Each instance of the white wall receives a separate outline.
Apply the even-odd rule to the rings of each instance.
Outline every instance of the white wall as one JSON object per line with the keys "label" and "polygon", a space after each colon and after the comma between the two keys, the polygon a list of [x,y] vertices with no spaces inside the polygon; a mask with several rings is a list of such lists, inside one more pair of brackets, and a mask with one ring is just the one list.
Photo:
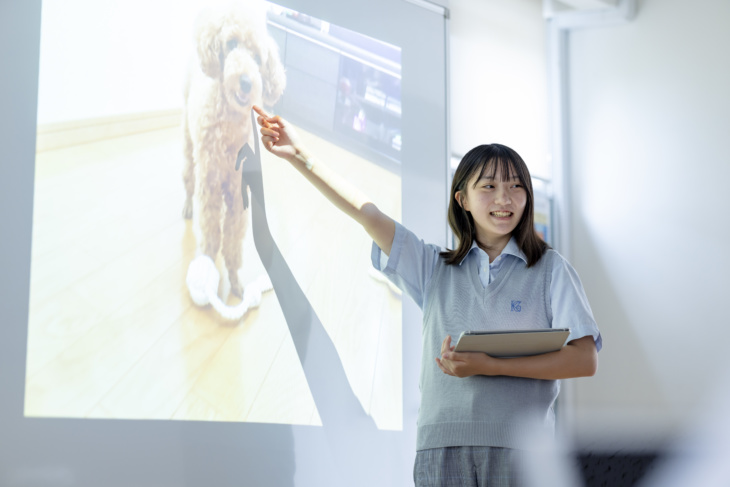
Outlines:
{"label": "white wall", "polygon": [[38,106],[38,123],[42,124],[102,117],[131,113],[178,108],[182,107],[183,91],[182,81],[190,54],[194,47],[192,29],[195,17],[204,4],[201,0],[134,0],[112,3],[91,0],[44,0],[42,6],[42,27]]}
{"label": "white wall", "polygon": [[542,15],[541,0],[450,0],[450,54],[451,148],[453,153],[462,155],[476,145],[496,142],[510,146],[522,155],[533,175],[549,178],[551,174],[548,160],[547,97],[545,26]]}
{"label": "white wall", "polygon": [[584,440],[599,444],[616,435],[624,441],[653,442],[674,431],[677,425],[698,411],[720,374],[728,369],[730,274],[730,221],[729,210],[730,156],[727,145],[730,132],[730,2],[723,0],[642,0],[636,20],[622,26],[572,32],[570,39],[570,104],[573,216],[573,262],[581,276],[605,341],[596,378],[577,381],[577,430]]}

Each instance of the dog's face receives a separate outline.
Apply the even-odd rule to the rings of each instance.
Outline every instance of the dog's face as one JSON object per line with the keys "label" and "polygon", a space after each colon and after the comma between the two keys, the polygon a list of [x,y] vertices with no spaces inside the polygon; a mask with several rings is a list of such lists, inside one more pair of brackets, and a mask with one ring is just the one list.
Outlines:
{"label": "dog's face", "polygon": [[219,81],[228,105],[235,110],[249,111],[253,104],[272,106],[282,94],[285,84],[284,69],[280,59],[276,43],[267,33],[265,12],[262,7],[256,8],[242,5],[208,13],[200,22],[196,37],[198,54],[203,72],[208,76]]}

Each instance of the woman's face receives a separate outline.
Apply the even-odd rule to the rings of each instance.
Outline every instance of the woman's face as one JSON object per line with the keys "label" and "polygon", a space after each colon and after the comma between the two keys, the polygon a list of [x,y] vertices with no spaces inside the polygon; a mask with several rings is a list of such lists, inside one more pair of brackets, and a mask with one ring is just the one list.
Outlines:
{"label": "woman's face", "polygon": [[457,191],[455,195],[456,200],[463,208],[471,213],[476,229],[476,235],[478,242],[488,246],[507,242],[522,217],[527,201],[527,192],[516,175],[511,174],[507,181],[502,181],[501,169],[497,168],[492,180],[489,169],[481,177],[478,171],[468,182],[464,191]]}

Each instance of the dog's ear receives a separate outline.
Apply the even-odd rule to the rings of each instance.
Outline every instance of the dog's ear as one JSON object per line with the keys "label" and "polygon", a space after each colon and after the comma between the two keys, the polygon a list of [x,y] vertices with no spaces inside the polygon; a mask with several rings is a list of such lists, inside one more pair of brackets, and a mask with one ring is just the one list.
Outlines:
{"label": "dog's ear", "polygon": [[214,15],[210,12],[199,20],[195,34],[198,56],[202,71],[208,76],[215,79],[219,78],[222,72],[223,54],[223,47],[220,37],[220,22],[217,22]]}
{"label": "dog's ear", "polygon": [[286,85],[286,79],[284,67],[280,59],[278,46],[272,37],[266,36],[264,44],[264,59],[262,64],[263,92],[263,101],[265,105],[272,106],[276,103],[283,93]]}

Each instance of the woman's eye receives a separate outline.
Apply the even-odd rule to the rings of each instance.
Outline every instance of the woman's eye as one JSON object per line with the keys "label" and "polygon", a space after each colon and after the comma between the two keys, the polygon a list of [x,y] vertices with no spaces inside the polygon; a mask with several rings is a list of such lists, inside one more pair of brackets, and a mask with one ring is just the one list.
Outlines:
{"label": "woman's eye", "polygon": [[226,47],[229,52],[236,48],[238,44],[238,42],[236,39],[232,39],[227,42]]}

